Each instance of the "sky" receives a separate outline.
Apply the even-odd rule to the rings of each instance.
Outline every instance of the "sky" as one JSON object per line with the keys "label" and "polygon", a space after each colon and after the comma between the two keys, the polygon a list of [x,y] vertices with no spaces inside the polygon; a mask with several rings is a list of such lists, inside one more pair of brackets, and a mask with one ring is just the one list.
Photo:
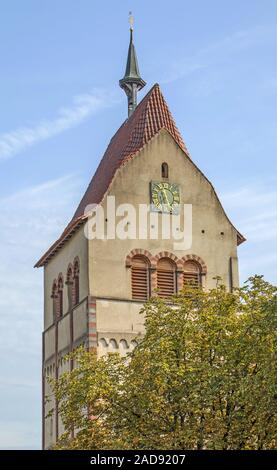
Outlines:
{"label": "sky", "polygon": [[131,10],[135,18],[134,38],[142,77],[148,84],[138,97],[143,97],[154,83],[158,82],[194,161],[214,185],[229,217],[247,240],[239,249],[241,284],[252,274],[263,274],[268,281],[276,284],[277,188],[276,184],[277,124],[277,4],[275,0],[208,0],[170,0],[122,0],[118,1],[72,0],[0,0],[0,302],[0,449],[39,449],[41,445],[41,340],[43,309],[42,270],[33,269],[33,265],[59,235],[71,217],[112,136],[127,116],[126,98],[117,81],[124,75],[129,38],[128,14]]}

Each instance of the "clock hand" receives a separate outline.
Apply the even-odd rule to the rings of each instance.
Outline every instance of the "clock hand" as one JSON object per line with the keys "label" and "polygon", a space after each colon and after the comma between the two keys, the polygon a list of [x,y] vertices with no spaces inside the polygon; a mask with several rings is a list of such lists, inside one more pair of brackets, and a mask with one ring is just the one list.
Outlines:
{"label": "clock hand", "polygon": [[163,204],[164,202],[163,196],[160,191],[159,193],[158,191],[158,199],[160,204]]}
{"label": "clock hand", "polygon": [[170,206],[170,205],[166,192],[164,188],[163,191],[163,192],[165,200],[168,206]]}

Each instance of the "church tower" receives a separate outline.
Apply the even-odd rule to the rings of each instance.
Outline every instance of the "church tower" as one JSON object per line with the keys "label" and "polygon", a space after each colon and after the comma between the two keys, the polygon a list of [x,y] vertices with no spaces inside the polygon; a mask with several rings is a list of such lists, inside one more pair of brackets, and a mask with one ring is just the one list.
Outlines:
{"label": "church tower", "polygon": [[[139,313],[144,301],[152,295],[168,298],[188,283],[207,289],[215,287],[215,277],[219,276],[230,290],[239,285],[237,247],[245,240],[228,218],[211,183],[194,163],[178,130],[159,86],[155,84],[137,105],[137,92],[147,84],[140,77],[131,24],[129,49],[125,76],[118,82],[128,98],[128,117],[113,136],[95,173],[72,219],[59,238],[37,262],[36,267],[44,267],[44,320],[42,377],[43,399],[43,448],[50,448],[63,431],[63,426],[56,410],[52,417],[45,417],[55,403],[44,404],[44,398],[50,393],[47,376],[57,377],[65,371],[72,369],[73,365],[64,360],[65,355],[81,344],[90,349],[95,349],[99,356],[113,350],[125,354],[135,348],[137,339],[144,333],[143,317]],[[173,232],[164,229],[165,222],[173,226],[179,220],[181,224],[175,232],[185,232],[184,243],[173,236]],[[91,236],[96,219],[102,223],[101,236]]]}

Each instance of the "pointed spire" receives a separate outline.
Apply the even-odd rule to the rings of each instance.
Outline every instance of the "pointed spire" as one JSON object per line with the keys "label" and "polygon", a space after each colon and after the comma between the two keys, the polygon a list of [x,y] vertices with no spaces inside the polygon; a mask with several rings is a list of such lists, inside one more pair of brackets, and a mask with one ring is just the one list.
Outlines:
{"label": "pointed spire", "polygon": [[144,87],[146,83],[140,76],[137,58],[135,48],[133,41],[133,25],[134,19],[130,12],[129,20],[130,24],[130,40],[127,61],[125,73],[124,77],[119,81],[119,85],[125,92],[127,96],[128,102],[128,118],[132,114],[135,109],[137,105],[137,92]]}

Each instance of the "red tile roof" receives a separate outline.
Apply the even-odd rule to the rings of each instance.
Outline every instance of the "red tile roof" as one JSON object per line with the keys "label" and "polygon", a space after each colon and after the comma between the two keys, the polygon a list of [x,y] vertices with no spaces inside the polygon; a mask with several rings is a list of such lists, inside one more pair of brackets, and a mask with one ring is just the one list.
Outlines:
{"label": "red tile roof", "polygon": [[103,157],[81,201],[71,221],[64,231],[61,236],[49,249],[36,264],[35,267],[40,267],[47,263],[51,257],[55,254],[66,241],[86,219],[85,210],[89,204],[99,204],[105,195],[110,185],[117,170],[128,161],[136,154],[162,129],[166,129],[171,135],[175,141],[184,152],[187,157],[189,157],[189,153],[179,132],[158,84],[156,83],[139,104],[132,115],[121,126],[111,140]]}
{"label": "red tile roof", "polygon": [[140,103],[130,118],[126,120],[113,137],[85,193],[74,215],[73,219],[84,214],[85,209],[88,204],[95,203],[100,203],[109,187],[117,169],[123,165],[137,153],[142,149],[144,145],[148,142],[163,128],[167,129],[177,143],[187,155],[188,153],[184,143],[158,85],[156,83]]}

